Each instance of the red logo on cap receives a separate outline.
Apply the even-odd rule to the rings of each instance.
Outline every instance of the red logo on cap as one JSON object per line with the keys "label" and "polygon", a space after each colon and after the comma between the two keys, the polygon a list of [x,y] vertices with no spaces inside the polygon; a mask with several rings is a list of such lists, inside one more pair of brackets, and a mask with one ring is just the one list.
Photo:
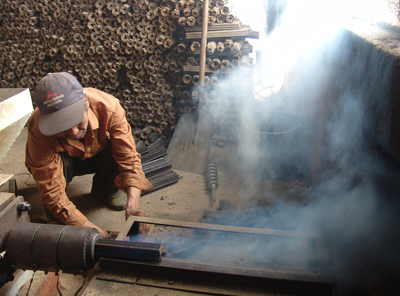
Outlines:
{"label": "red logo on cap", "polygon": [[50,95],[46,96],[46,100],[50,99],[52,97],[58,96],[58,94],[54,93],[53,94],[51,90],[48,90],[48,94]]}

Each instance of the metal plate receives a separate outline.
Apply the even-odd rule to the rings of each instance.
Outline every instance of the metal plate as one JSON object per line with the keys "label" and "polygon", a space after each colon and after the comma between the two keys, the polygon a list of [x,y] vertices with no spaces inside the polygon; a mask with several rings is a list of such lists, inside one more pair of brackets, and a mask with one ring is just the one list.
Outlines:
{"label": "metal plate", "polygon": [[208,161],[209,153],[212,143],[215,124],[214,116],[207,110],[198,107],[195,111],[185,113],[180,118],[169,145],[166,158],[171,164],[173,169],[191,172],[199,174],[204,174],[206,166]]}

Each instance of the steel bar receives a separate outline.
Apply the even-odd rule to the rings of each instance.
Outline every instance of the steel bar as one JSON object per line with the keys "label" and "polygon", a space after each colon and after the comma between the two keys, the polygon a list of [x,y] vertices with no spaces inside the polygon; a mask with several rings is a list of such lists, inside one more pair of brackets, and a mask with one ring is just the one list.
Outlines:
{"label": "steel bar", "polygon": [[[292,231],[288,230],[268,229],[255,228],[235,226],[222,225],[218,225],[202,223],[182,221],[156,218],[134,216],[130,216],[128,219],[126,224],[141,223],[179,227],[208,230],[219,231],[233,232],[240,233],[253,234],[268,235],[288,237],[298,237],[314,239],[319,237],[318,233],[310,232]],[[125,234],[121,230],[120,235]]]}
{"label": "steel bar", "polygon": [[134,260],[139,261],[143,261],[160,262],[162,258],[162,254],[164,253],[164,249],[161,244],[155,243],[136,242],[116,240],[111,240],[99,239],[96,243],[94,253],[96,258],[121,259],[129,261]]}
{"label": "steel bar", "polygon": [[[204,87],[205,67],[206,53],[206,49],[208,34],[208,21],[207,23],[209,13],[209,9],[203,9],[202,18],[202,29],[200,35],[201,40],[200,45],[201,43],[200,50],[201,50],[200,57],[199,75],[200,79],[200,85]],[[209,8],[209,0],[204,0],[203,4],[205,8]]]}

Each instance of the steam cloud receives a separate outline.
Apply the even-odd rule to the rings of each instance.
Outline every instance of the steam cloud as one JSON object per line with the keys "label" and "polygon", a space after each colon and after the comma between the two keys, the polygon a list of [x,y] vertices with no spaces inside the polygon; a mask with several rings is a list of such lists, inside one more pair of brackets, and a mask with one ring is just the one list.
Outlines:
{"label": "steam cloud", "polygon": [[[227,88],[222,88],[219,105],[214,111],[220,117],[230,107],[226,103],[235,100],[234,104],[241,112],[241,120],[244,124],[237,156],[234,160],[239,176],[249,176],[243,182],[243,192],[237,193],[248,198],[260,192],[256,191],[280,177],[278,168],[290,169],[300,163],[314,181],[314,185],[302,191],[303,196],[313,200],[308,204],[297,208],[298,215],[292,218],[291,225],[296,225],[294,230],[320,232],[325,238],[325,257],[339,286],[365,288],[363,278],[367,274],[370,281],[388,282],[399,273],[398,238],[398,180],[399,174],[398,165],[382,135],[389,132],[389,117],[388,106],[391,78],[393,71],[394,61],[381,52],[354,37],[345,27],[355,19],[369,25],[387,12],[379,5],[383,2],[329,1],[329,8],[324,1],[275,1],[281,8],[274,30],[258,44],[263,53],[262,61],[258,61],[258,67],[262,68],[254,79],[255,83],[262,81],[262,86],[255,85],[256,91],[265,95],[253,102],[253,92],[247,89],[248,97],[237,95],[244,92],[239,82],[248,79],[246,72],[241,78],[239,72],[232,81],[220,81]],[[274,137],[246,130],[246,124],[263,128],[255,119],[267,122],[272,120],[270,109],[296,114],[302,123],[301,127],[286,135],[278,146]],[[275,241],[270,245],[266,245],[261,249],[266,253],[275,248],[279,242]],[[274,193],[267,187],[264,195],[273,199]],[[255,111],[266,116],[261,118],[254,115]],[[289,126],[296,123],[281,121]],[[258,10],[266,8],[262,2]],[[246,248],[255,249],[246,242]],[[292,254],[299,250],[291,249]]]}

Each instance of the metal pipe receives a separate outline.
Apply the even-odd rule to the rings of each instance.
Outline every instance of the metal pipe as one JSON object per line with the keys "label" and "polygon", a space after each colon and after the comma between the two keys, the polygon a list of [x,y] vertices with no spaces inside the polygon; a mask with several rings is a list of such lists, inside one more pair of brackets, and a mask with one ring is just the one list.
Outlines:
{"label": "metal pipe", "polygon": [[96,229],[61,225],[30,223],[18,223],[10,232],[7,242],[7,256],[9,257],[11,264],[17,268],[48,271],[52,271],[56,272],[61,269],[65,272],[74,273],[79,273],[93,268],[95,264],[94,253],[94,243],[102,237]]}
{"label": "metal pipe", "polygon": [[145,261],[151,261],[160,262],[164,250],[161,244],[156,244],[139,242],[104,240],[96,229],[90,228],[48,224],[28,223],[19,223],[10,231],[7,242],[7,251],[6,255],[10,261],[11,265],[18,269],[38,270],[54,272],[61,270],[66,273],[79,274],[92,269],[100,258]]}
{"label": "metal pipe", "polygon": [[204,87],[205,66],[206,54],[207,40],[208,26],[209,6],[209,0],[204,0],[203,4],[202,25],[201,40],[200,49],[201,51],[200,56],[199,75],[200,85]]}

